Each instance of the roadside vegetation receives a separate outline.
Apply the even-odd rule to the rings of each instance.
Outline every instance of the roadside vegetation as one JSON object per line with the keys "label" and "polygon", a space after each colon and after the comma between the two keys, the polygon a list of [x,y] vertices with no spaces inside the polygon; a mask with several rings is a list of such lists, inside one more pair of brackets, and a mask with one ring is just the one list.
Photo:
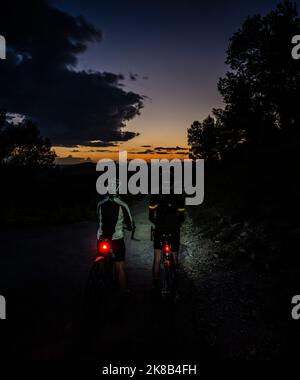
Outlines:
{"label": "roadside vegetation", "polygon": [[6,112],[0,111],[0,164],[1,186],[0,211],[0,225],[7,227],[23,227],[36,225],[65,223],[83,220],[95,220],[95,208],[97,195],[95,191],[95,183],[96,177],[94,164],[89,163],[72,167],[55,166],[55,154],[48,139],[42,137],[36,124],[29,120],[14,122]]}
{"label": "roadside vegetation", "polygon": [[230,68],[224,78],[220,78],[218,86],[225,105],[223,109],[213,109],[211,115],[201,122],[195,121],[188,130],[188,138],[191,158],[206,158],[205,201],[200,207],[190,209],[193,220],[199,225],[205,226],[208,235],[221,245],[218,254],[248,257],[263,267],[267,268],[283,265],[294,257],[300,240],[299,207],[299,196],[300,190],[297,173],[300,161],[298,152],[300,144],[300,109],[297,105],[300,93],[300,63],[291,57],[291,37],[300,32],[300,22],[296,7],[293,2],[285,1],[278,5],[276,9],[265,16],[257,15],[248,18],[230,40],[226,62]]}

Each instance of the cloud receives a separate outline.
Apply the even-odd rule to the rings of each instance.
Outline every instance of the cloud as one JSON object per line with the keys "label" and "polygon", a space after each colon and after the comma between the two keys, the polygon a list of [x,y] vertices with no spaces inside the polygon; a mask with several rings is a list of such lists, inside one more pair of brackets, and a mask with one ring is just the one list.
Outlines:
{"label": "cloud", "polygon": [[151,154],[155,153],[155,151],[151,149],[145,149],[147,150],[137,152],[137,154]]}
{"label": "cloud", "polygon": [[88,152],[111,152],[116,153],[117,151],[106,149],[95,149],[97,150],[91,149],[93,150],[88,150]]}
{"label": "cloud", "polygon": [[174,151],[187,150],[187,148],[182,148],[184,147],[175,146],[177,147],[155,147],[154,149],[158,151],[164,150],[167,151]]}
{"label": "cloud", "polygon": [[105,150],[95,150],[95,152],[103,152],[116,153],[116,151],[107,149],[103,149]]}
{"label": "cloud", "polygon": [[[93,141],[89,141],[89,146],[98,147],[118,147],[119,145],[120,144],[111,141],[107,142],[104,141],[92,140]],[[137,135],[139,134],[134,134]]]}
{"label": "cloud", "polygon": [[[170,154],[167,152],[156,152],[155,150],[151,149],[147,149],[143,151],[139,151],[133,154],[155,154],[163,155]],[[132,154],[134,153],[130,153]]]}
{"label": "cloud", "polygon": [[180,146],[172,147],[162,147],[152,148],[150,147],[152,146],[150,145],[143,145],[140,147],[149,148],[151,148],[140,151],[132,152],[128,152],[132,155],[144,154],[143,155],[147,154],[166,155],[171,154],[180,155],[184,155],[188,154],[188,152],[186,148],[178,147]]}
{"label": "cloud", "polygon": [[55,159],[55,163],[59,165],[80,164],[79,163],[93,162],[92,161],[88,156],[88,158],[78,157],[74,157],[71,155],[70,155],[66,157],[58,157]]}
{"label": "cloud", "polygon": [[[49,137],[54,145],[74,147],[79,145],[100,146],[105,143],[130,140],[135,137],[137,133],[124,130],[127,122],[137,116],[143,106],[143,97],[133,92],[126,92],[122,87],[123,75],[104,72],[90,71],[76,71],[77,57],[87,49],[87,44],[101,41],[102,33],[86,21],[82,16],[76,17],[54,8],[47,0],[29,0],[21,2],[16,0],[8,0],[1,4],[0,21],[0,34],[5,36],[7,44],[7,60],[0,60],[0,106],[10,112],[25,115],[37,121],[43,134]],[[98,144],[90,143],[97,140],[102,142]]]}
{"label": "cloud", "polygon": [[138,74],[130,73],[129,72],[129,77],[131,81],[136,81],[138,79],[139,75]]}
{"label": "cloud", "polygon": [[150,148],[152,149],[146,149],[142,151],[132,152],[129,153],[132,155],[136,155],[141,154],[145,155],[146,154],[167,155],[169,154],[180,155],[186,155],[188,154],[188,150],[185,148],[177,146],[175,147],[162,147],[151,148],[151,146],[152,145],[143,145],[140,147],[146,148]]}

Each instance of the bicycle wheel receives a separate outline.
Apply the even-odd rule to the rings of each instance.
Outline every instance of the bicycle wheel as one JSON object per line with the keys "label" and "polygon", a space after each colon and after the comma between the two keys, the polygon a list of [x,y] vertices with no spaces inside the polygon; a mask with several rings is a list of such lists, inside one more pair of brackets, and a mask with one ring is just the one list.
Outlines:
{"label": "bicycle wheel", "polygon": [[104,262],[100,260],[94,262],[89,274],[85,291],[84,301],[84,305],[85,311],[97,312],[99,308],[105,300],[107,291],[111,288],[113,281],[113,264],[110,262]]}
{"label": "bicycle wheel", "polygon": [[170,255],[168,259],[164,258],[163,260],[164,266],[164,275],[163,290],[163,294],[168,295],[173,295],[176,289],[176,271],[174,259],[173,255]]}
{"label": "bicycle wheel", "polygon": [[105,328],[104,323],[107,316],[107,288],[111,282],[110,279],[113,275],[113,267],[112,263],[101,261],[95,261],[90,270],[84,292],[82,302],[82,308],[79,329],[79,351],[82,351],[83,355],[86,355],[96,342],[97,337],[99,333],[99,329]]}

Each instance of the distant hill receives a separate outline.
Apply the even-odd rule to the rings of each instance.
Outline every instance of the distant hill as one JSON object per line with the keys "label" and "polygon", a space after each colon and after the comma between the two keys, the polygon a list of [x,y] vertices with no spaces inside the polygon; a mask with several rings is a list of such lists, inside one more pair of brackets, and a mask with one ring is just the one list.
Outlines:
{"label": "distant hill", "polygon": [[96,163],[92,162],[83,162],[85,163],[71,164],[62,165],[64,164],[57,165],[59,169],[66,174],[75,175],[96,175]]}

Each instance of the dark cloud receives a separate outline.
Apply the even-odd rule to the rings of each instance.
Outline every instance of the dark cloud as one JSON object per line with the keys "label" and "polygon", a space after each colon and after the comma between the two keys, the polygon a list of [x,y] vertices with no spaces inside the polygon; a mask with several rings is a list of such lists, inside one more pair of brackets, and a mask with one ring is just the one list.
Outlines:
{"label": "dark cloud", "polygon": [[151,147],[151,145],[143,145],[140,147],[149,148],[150,148],[152,149],[146,149],[142,151],[132,152],[130,152],[131,155],[146,154],[169,155],[171,153],[179,155],[187,155],[188,153],[187,149],[178,146],[174,147],[160,147],[152,148]]}
{"label": "dark cloud", "polygon": [[[107,142],[103,141],[91,140],[89,145],[95,147],[118,147],[119,145],[120,144],[110,141]],[[134,133],[133,132],[134,136],[133,137],[137,135],[139,135]],[[127,137],[128,135],[128,133],[132,133],[130,132],[127,132]],[[126,133],[125,134],[126,136]],[[121,137],[122,139],[122,136]]]}
{"label": "dark cloud", "polygon": [[170,154],[167,152],[162,151],[156,152],[155,150],[151,149],[147,149],[143,151],[134,152],[136,153],[130,153],[133,154],[154,154],[163,155]]}
{"label": "dark cloud", "polygon": [[[118,74],[89,71],[76,71],[77,56],[85,51],[88,43],[101,41],[101,32],[88,23],[82,16],[74,17],[55,8],[47,0],[30,0],[24,1],[8,0],[1,5],[0,20],[0,34],[5,36],[8,48],[7,59],[0,61],[0,105],[10,112],[28,116],[37,121],[43,133],[51,138],[53,144],[68,146],[86,145],[99,147],[118,141],[126,141],[135,137],[136,133],[123,130],[127,122],[138,115],[143,105],[143,97],[133,92],[126,92],[122,87],[120,82],[124,77]],[[101,140],[101,143],[90,143],[95,140]]]}
{"label": "dark cloud", "polygon": [[[188,154],[188,150],[187,152],[186,148],[176,147],[170,147],[166,148],[160,147],[156,147],[158,148],[150,149],[146,149],[142,151],[132,152],[128,152],[132,155],[137,154],[149,154],[166,155],[171,153],[169,152],[171,152],[178,155],[184,155]],[[141,147],[147,148],[152,146],[150,145],[143,145]]]}
{"label": "dark cloud", "polygon": [[71,155],[70,155],[66,157],[57,157],[55,160],[56,164],[61,165],[77,164],[82,163],[91,162],[93,161],[89,158],[78,157],[74,157]]}
{"label": "dark cloud", "polygon": [[103,149],[105,150],[95,150],[95,152],[103,152],[116,153],[116,151],[107,149]]}
{"label": "dark cloud", "polygon": [[151,149],[145,149],[147,150],[137,152],[136,154],[151,154],[155,153],[155,151]]}
{"label": "dark cloud", "polygon": [[73,153],[81,152],[79,151],[81,150],[74,149],[70,151]]}
{"label": "dark cloud", "polygon": [[87,151],[90,152],[94,152],[92,153],[99,152],[114,152],[114,153],[117,151],[106,149],[101,149],[103,150],[97,149],[95,150],[93,149]]}
{"label": "dark cloud", "polygon": [[158,151],[164,150],[167,151],[175,151],[186,150],[186,148],[181,147],[177,146],[175,147],[155,147],[154,149]]}
{"label": "dark cloud", "polygon": [[139,75],[138,74],[130,73],[129,76],[130,80],[135,81],[138,79]]}

